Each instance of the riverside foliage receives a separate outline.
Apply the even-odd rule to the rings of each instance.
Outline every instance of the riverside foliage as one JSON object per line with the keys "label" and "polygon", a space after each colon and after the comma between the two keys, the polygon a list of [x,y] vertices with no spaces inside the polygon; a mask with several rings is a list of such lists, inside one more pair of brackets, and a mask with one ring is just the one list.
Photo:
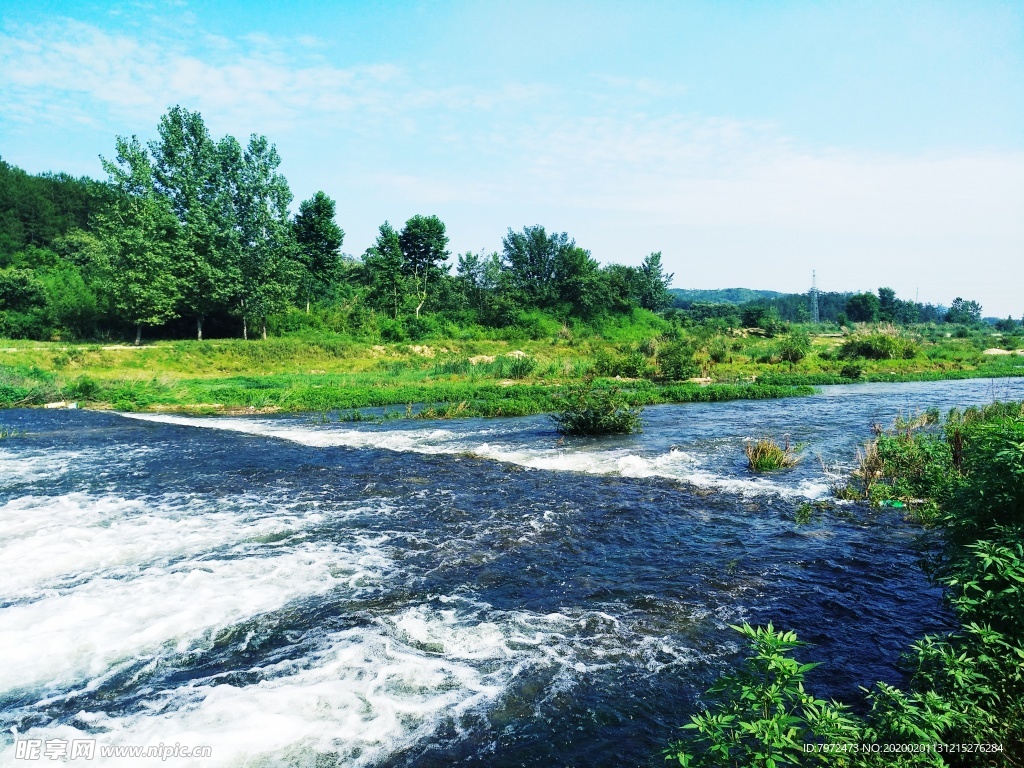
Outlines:
{"label": "riverside foliage", "polygon": [[[993,327],[979,323],[977,303],[958,299],[950,308],[960,325],[936,322],[908,327],[915,320],[942,321],[942,312],[916,312],[886,287],[875,294],[820,296],[825,324],[792,324],[806,318],[807,298],[743,291],[699,295],[717,300],[674,307],[660,253],[650,253],[635,266],[600,264],[568,235],[533,226],[507,231],[499,251],[452,255],[445,225],[437,216],[413,215],[400,228],[384,221],[372,246],[356,257],[342,252],[345,234],[335,220],[335,202],[319,191],[291,212],[292,196],[276,150],[266,137],[254,136],[244,146],[230,135],[215,140],[198,113],[174,106],[160,119],[154,141],[120,137],[104,163],[106,182],[55,175],[32,176],[0,161],[0,337],[8,338],[0,364],[0,407],[69,399],[126,409],[259,410],[326,410],[415,403],[436,406],[416,413],[516,415],[553,409],[555,392],[591,376],[621,381],[632,405],[792,394],[815,384],[1011,375],[1024,372],[1020,355],[986,356],[985,351],[1021,352],[1024,334],[1012,317]],[[847,328],[853,318],[870,324]],[[126,352],[125,339],[140,347]]]}
{"label": "riverside foliage", "polygon": [[751,653],[741,671],[726,676],[710,691],[720,700],[714,709],[695,716],[687,727],[696,736],[671,744],[665,756],[683,766],[760,766],[798,765],[867,766],[1019,766],[1024,758],[1024,402],[952,411],[941,422],[933,412],[901,420],[870,444],[871,498],[877,502],[897,498],[935,506],[933,521],[945,530],[947,545],[937,577],[960,621],[960,629],[949,634],[925,636],[913,644],[904,659],[910,677],[906,689],[879,682],[867,694],[867,715],[854,717],[845,705],[817,700],[804,687],[804,676],[813,666],[799,664],[791,655],[800,648],[795,635],[768,628],[736,627],[749,641]]}

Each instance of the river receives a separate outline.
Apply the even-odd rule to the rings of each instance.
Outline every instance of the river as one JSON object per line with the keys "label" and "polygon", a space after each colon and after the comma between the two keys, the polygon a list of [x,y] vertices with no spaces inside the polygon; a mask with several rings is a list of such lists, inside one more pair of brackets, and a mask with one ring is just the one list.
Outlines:
{"label": "river", "polygon": [[[811,691],[852,701],[877,679],[901,683],[898,656],[918,634],[950,628],[952,619],[919,563],[937,545],[936,535],[884,513],[845,504],[802,526],[793,521],[798,505],[828,496],[828,480],[817,457],[848,464],[873,425],[920,409],[1024,398],[1024,379],[824,387],[812,398],[648,407],[642,434],[602,439],[561,439],[546,417],[438,422],[321,423],[307,416],[212,418],[85,411],[15,410],[0,412],[0,426],[28,433],[0,440],[0,729],[0,765],[18,765],[10,729],[42,743],[91,739],[100,745],[208,745],[210,758],[172,758],[161,763],[176,766],[661,766],[657,753],[700,705],[707,685],[742,656],[732,624],[773,622],[814,644],[801,657],[827,663],[808,677]],[[758,477],[746,470],[742,440],[768,434],[802,444],[805,460],[793,470]],[[157,765],[161,760],[97,757],[71,765]]]}

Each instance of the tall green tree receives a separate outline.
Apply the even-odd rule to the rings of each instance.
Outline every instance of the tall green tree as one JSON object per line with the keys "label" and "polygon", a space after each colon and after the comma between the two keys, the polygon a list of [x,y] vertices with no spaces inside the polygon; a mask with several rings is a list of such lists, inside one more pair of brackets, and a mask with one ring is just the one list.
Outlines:
{"label": "tall green tree", "polygon": [[559,249],[556,255],[553,284],[561,311],[573,317],[589,320],[603,313],[608,303],[608,282],[597,264],[588,251],[573,244],[570,247]]}
{"label": "tall green tree", "polygon": [[403,267],[415,293],[415,317],[419,317],[422,308],[428,299],[431,290],[438,282],[448,267],[444,264],[451,252],[447,251],[448,239],[444,223],[435,215],[427,216],[416,215],[408,220],[399,236],[399,241],[404,259]]}
{"label": "tall green tree", "polygon": [[407,288],[404,270],[404,258],[402,253],[399,235],[389,222],[385,221],[380,227],[377,241],[364,253],[363,262],[366,274],[365,278],[368,288],[368,299],[374,306],[389,313],[394,319],[398,318]]}
{"label": "tall green tree", "polygon": [[950,323],[971,324],[977,323],[981,321],[982,306],[976,301],[970,300],[966,300],[961,297],[957,297],[953,301],[945,316],[945,321]]}
{"label": "tall green tree", "polygon": [[533,307],[551,308],[557,298],[555,278],[559,256],[576,245],[565,232],[547,234],[544,227],[537,225],[525,227],[521,233],[510,229],[503,241],[503,260],[512,288]]}
{"label": "tall green tree", "polygon": [[275,147],[265,137],[253,135],[244,152],[236,183],[235,211],[240,247],[239,264],[240,282],[238,298],[243,321],[243,336],[248,338],[249,319],[259,320],[262,338],[266,338],[266,319],[268,315],[283,310],[294,293],[297,274],[295,255],[294,233],[289,221],[288,207],[292,197],[286,178],[278,171],[281,161]]}
{"label": "tall green tree", "polygon": [[458,260],[456,272],[458,280],[462,282],[463,290],[470,304],[474,309],[479,310],[484,307],[487,296],[497,289],[501,276],[501,261],[497,251],[486,255],[481,249],[480,253],[467,252],[458,256]]}
{"label": "tall green tree", "polygon": [[881,287],[878,289],[879,307],[879,319],[888,322],[897,322],[899,313],[899,302],[893,289],[886,287]]}
{"label": "tall green tree", "polygon": [[866,293],[855,294],[848,297],[845,306],[845,312],[851,321],[856,322],[874,322],[878,320],[880,311],[880,300],[874,293]]}
{"label": "tall green tree", "polygon": [[65,174],[31,174],[0,160],[0,266],[7,266],[8,257],[28,247],[50,247],[57,238],[74,229],[89,229],[91,217],[110,202],[111,192],[105,183],[86,178],[75,178]]}
{"label": "tall green tree", "polygon": [[140,345],[143,325],[160,325],[175,317],[179,296],[179,282],[174,273],[174,266],[180,246],[179,227],[168,198],[156,191],[150,158],[136,136],[129,140],[119,136],[115,161],[101,160],[116,194],[113,204],[97,218],[104,279],[110,304],[118,315],[136,328],[135,344]]}
{"label": "tall green tree", "polygon": [[646,256],[638,270],[637,300],[640,307],[655,312],[659,312],[673,305],[673,297],[669,290],[674,274],[664,272],[661,252],[653,252]]}
{"label": "tall green tree", "polygon": [[230,187],[222,177],[222,165],[218,150],[200,114],[175,106],[162,117],[158,126],[159,140],[150,144],[156,189],[168,198],[181,226],[181,243],[175,270],[180,281],[182,311],[195,317],[197,337],[201,341],[204,318],[212,312],[226,307],[236,289],[233,270],[235,259],[233,221],[230,215]]}
{"label": "tall green tree", "polygon": [[301,203],[294,222],[294,232],[298,250],[298,256],[303,272],[301,283],[308,314],[312,297],[336,280],[340,266],[340,251],[345,234],[335,221],[336,209],[335,202],[322,191],[318,191],[313,197]]}

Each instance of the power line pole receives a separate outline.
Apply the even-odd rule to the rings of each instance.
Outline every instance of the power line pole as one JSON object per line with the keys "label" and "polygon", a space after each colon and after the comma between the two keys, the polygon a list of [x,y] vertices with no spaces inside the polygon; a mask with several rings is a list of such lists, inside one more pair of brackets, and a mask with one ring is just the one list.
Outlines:
{"label": "power line pole", "polygon": [[812,286],[809,294],[812,322],[816,324],[820,322],[818,294],[818,290],[816,284],[816,272],[812,270]]}

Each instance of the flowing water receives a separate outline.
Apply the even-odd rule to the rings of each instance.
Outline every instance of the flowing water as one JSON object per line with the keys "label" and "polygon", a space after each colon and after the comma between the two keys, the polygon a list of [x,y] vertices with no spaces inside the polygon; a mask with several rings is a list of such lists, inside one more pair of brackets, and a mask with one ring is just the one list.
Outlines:
{"label": "flowing water", "polygon": [[[859,685],[902,680],[897,657],[917,634],[951,627],[951,618],[919,566],[937,539],[895,515],[846,506],[802,526],[793,521],[797,505],[828,495],[828,480],[817,457],[848,462],[873,425],[920,408],[1024,398],[1024,379],[830,387],[807,399],[649,407],[643,434],[619,438],[561,440],[545,417],[424,423],[320,424],[306,416],[219,418],[34,410],[0,412],[0,425],[29,433],[0,441],[0,729],[0,765],[29,765],[15,756],[13,727],[22,739],[93,739],[100,745],[175,744],[212,747],[212,758],[166,760],[169,766],[585,766],[660,765],[657,753],[701,703],[702,691],[743,652],[729,624],[775,622],[814,644],[803,657],[826,662],[808,681],[817,694],[855,700]],[[757,477],[744,468],[743,439],[787,433],[808,457],[792,471]],[[97,757],[71,764],[145,765],[159,760]]]}

